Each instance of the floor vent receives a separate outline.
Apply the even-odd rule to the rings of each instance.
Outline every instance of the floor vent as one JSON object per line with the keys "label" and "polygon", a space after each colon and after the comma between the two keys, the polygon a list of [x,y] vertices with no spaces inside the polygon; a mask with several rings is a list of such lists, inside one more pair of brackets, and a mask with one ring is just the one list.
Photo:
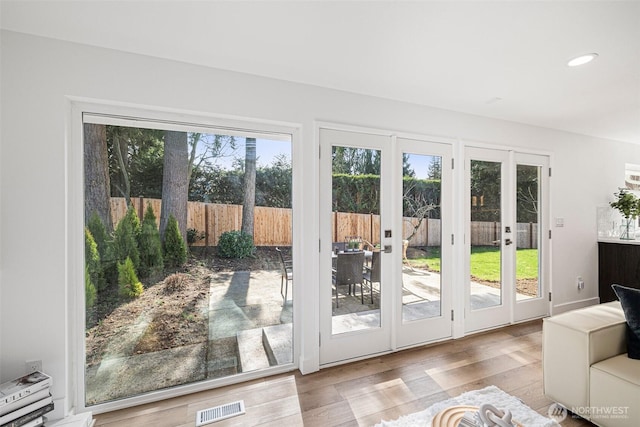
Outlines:
{"label": "floor vent", "polygon": [[198,411],[196,417],[196,427],[230,418],[235,416],[245,414],[244,400],[234,402],[230,403],[207,409]]}

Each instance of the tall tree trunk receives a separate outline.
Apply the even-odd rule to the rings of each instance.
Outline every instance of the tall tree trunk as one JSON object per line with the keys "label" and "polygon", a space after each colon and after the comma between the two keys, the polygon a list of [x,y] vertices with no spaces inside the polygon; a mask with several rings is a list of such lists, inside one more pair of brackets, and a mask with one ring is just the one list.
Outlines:
{"label": "tall tree trunk", "polygon": [[254,218],[255,196],[256,166],[256,138],[246,138],[245,170],[244,183],[244,197],[242,219],[242,226],[241,230],[252,236],[254,235]]}
{"label": "tall tree trunk", "polygon": [[109,176],[106,131],[105,125],[92,124],[86,123],[84,126],[84,164],[85,186],[85,225],[87,224],[92,214],[95,212],[101,220],[107,232],[110,233],[113,229],[110,205],[110,180]]}
{"label": "tall tree trunk", "polygon": [[176,219],[183,238],[186,243],[187,204],[188,198],[188,163],[187,132],[165,131],[162,197],[160,224],[160,233],[163,239],[169,216],[173,215]]}
{"label": "tall tree trunk", "polygon": [[115,131],[113,134],[114,153],[115,152],[121,172],[123,187],[117,186],[118,189],[125,199],[128,207],[132,206],[130,190],[131,186],[128,170],[125,161],[128,155],[128,148],[127,143],[121,136],[119,131]]}
{"label": "tall tree trunk", "polygon": [[197,148],[201,138],[202,134],[200,133],[191,133],[192,139],[189,149],[188,162],[188,171],[187,182],[190,183],[194,164],[195,164],[195,160],[197,153]]}

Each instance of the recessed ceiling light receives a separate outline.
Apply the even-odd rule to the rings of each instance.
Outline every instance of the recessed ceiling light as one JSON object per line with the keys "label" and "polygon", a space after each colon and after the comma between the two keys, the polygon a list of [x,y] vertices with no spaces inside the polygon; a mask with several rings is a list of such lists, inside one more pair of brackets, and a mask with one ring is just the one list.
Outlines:
{"label": "recessed ceiling light", "polygon": [[571,67],[573,67],[583,65],[588,63],[592,61],[598,57],[598,53],[588,53],[590,54],[581,55],[570,60],[567,65]]}

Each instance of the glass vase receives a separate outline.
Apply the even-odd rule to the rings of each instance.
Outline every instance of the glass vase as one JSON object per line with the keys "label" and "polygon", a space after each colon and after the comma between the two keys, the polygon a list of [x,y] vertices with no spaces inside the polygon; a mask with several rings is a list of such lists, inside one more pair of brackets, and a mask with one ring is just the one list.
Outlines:
{"label": "glass vase", "polygon": [[635,218],[623,218],[622,223],[620,227],[620,240],[635,240],[635,222],[636,222]]}

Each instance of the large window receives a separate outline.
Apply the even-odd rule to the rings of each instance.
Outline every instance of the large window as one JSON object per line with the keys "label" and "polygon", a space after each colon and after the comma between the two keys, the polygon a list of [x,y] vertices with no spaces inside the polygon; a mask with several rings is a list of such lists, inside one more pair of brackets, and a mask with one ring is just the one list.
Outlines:
{"label": "large window", "polygon": [[85,406],[91,406],[183,385],[293,364],[292,308],[294,291],[292,265],[292,196],[291,135],[251,129],[243,130],[125,119],[96,115],[84,115],[85,331],[85,365],[84,374]]}

